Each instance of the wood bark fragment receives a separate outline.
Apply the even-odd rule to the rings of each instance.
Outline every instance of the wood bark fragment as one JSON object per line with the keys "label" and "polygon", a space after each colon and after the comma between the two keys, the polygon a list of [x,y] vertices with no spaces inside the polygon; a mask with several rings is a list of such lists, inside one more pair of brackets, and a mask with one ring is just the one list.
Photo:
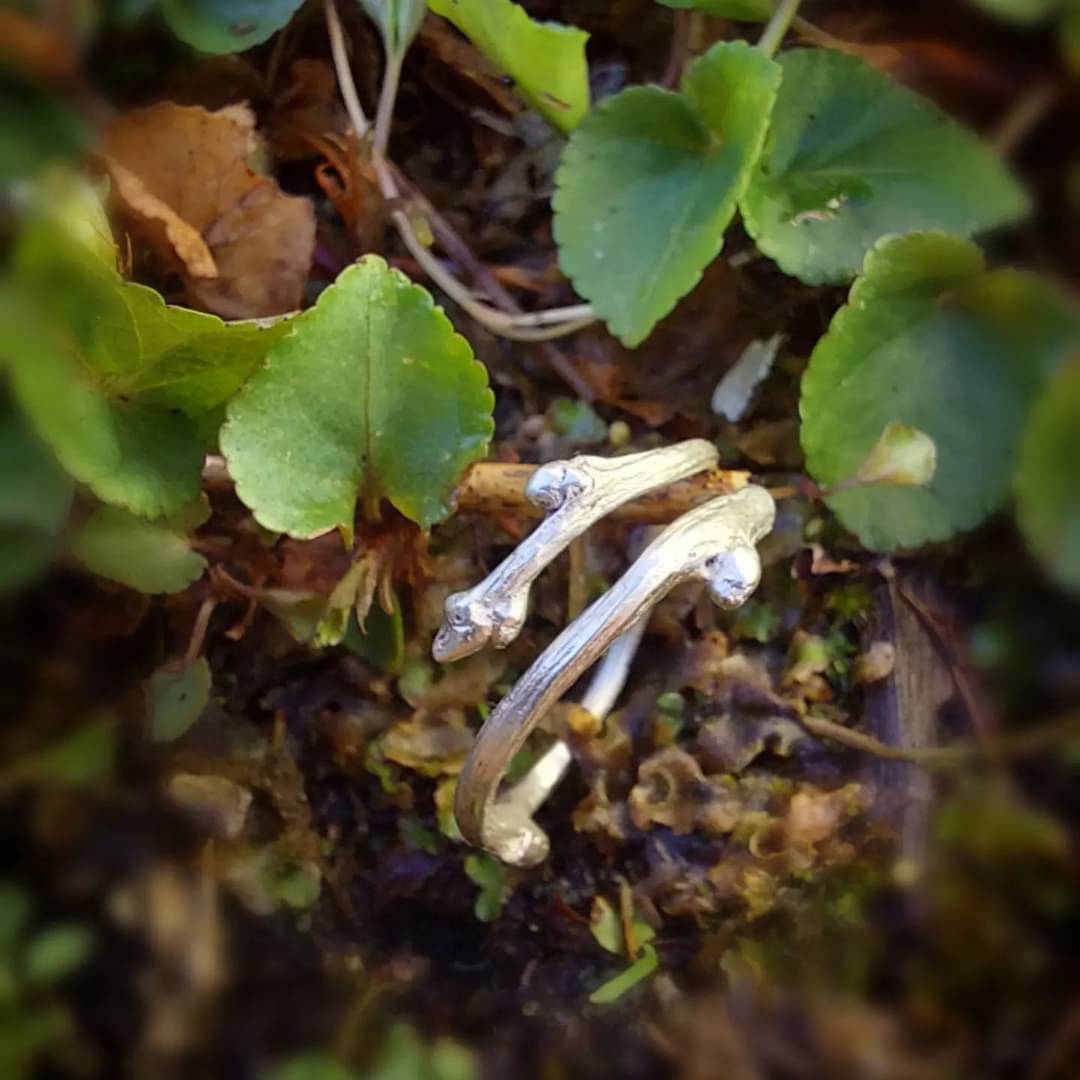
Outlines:
{"label": "wood bark fragment", "polygon": [[[456,512],[514,516],[539,519],[545,515],[543,510],[525,498],[525,488],[537,465],[487,462],[471,465],[450,498]],[[750,472],[738,470],[708,470],[688,479],[663,487],[619,507],[605,519],[634,524],[668,524],[689,510],[717,496],[740,490],[750,481]],[[224,459],[214,454],[206,458],[203,469],[203,485],[209,491],[229,490],[233,486]]]}
{"label": "wood bark fragment", "polygon": [[[542,517],[545,512],[525,499],[525,487],[537,466],[525,464],[478,463],[471,466],[456,488],[453,499],[456,511],[464,513],[503,514],[510,513],[536,518]],[[660,489],[625,504],[614,511],[605,519],[641,524],[666,524],[709,499],[741,489],[748,483],[750,476],[746,471],[724,470],[711,470]]]}

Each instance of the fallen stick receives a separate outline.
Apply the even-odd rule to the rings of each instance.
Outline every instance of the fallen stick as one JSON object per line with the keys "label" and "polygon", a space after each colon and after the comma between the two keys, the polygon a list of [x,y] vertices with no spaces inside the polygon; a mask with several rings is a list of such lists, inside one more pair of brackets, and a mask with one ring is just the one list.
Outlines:
{"label": "fallen stick", "polygon": [[[451,500],[457,512],[497,515],[510,514],[538,520],[545,512],[526,498],[525,489],[537,465],[487,462],[471,465],[454,491]],[[739,490],[750,481],[750,473],[739,470],[709,470],[655,491],[620,506],[604,519],[637,524],[667,524],[710,499]],[[224,459],[218,456],[207,456],[203,471],[204,486],[209,490],[228,490],[233,486]]]}

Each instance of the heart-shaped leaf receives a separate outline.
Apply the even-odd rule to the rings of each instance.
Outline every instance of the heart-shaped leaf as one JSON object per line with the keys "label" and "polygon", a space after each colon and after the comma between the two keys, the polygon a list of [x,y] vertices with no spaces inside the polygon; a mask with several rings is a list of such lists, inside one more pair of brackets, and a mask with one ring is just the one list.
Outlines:
{"label": "heart-shaped leaf", "polygon": [[1016,483],[1017,512],[1021,527],[1030,546],[1062,585],[1080,592],[1080,469],[1077,464],[1080,460],[1080,361],[1074,361],[1063,368],[1047,385],[1032,411],[1021,445]]}
{"label": "heart-shaped leaf", "polygon": [[370,256],[344,271],[269,355],[265,365],[230,403],[220,441],[239,495],[264,527],[306,539],[336,528],[351,534],[358,496],[372,512],[382,497],[425,529],[450,511],[446,500],[465,467],[484,455],[492,430],[493,399],[484,370],[428,293],[377,257]]}
{"label": "heart-shaped leaf", "polygon": [[162,0],[162,12],[170,28],[177,37],[199,51],[212,54],[237,53],[261,44],[289,22],[304,0]]}
{"label": "heart-shaped leaf", "polygon": [[968,237],[1023,217],[1028,204],[1023,191],[988,147],[931,103],[852,56],[830,50],[795,49],[782,55],[783,79],[766,145],[741,203],[742,216],[758,247],[785,271],[808,283],[845,281],[858,272],[867,251],[884,235],[935,229]]}
{"label": "heart-shaped leaf", "polygon": [[[1036,291],[1032,280],[1009,274],[986,274],[980,252],[971,242],[939,234],[914,234],[882,241],[869,255],[848,299],[813,352],[802,385],[802,440],[809,471],[822,486],[847,488],[828,496],[829,505],[870,550],[886,550],[919,545],[976,525],[1000,504],[1008,488],[1015,448],[1036,374],[1045,366],[1044,354],[1058,347],[1037,329],[1041,304],[1030,302]],[[850,484],[890,424],[902,424],[926,434],[936,447],[936,469],[927,486],[854,486]]]}
{"label": "heart-shaped leaf", "polygon": [[210,511],[204,497],[200,497],[174,517],[150,521],[114,507],[102,506],[76,529],[71,538],[72,554],[94,573],[147,594],[178,593],[202,576],[207,561],[192,549],[188,534],[207,519]]}
{"label": "heart-shaped leaf", "polygon": [[428,0],[429,9],[453,23],[497,67],[513,79],[522,98],[554,126],[565,132],[575,128],[589,108],[588,71],[585,56],[586,32],[569,26],[533,20],[522,7],[508,0]]}
{"label": "heart-shaped leaf", "polygon": [[698,282],[704,269],[720,253],[724,234],[761,147],[780,78],[780,67],[758,50],[741,42],[716,44],[687,71],[680,95],[652,87],[633,87],[606,100],[591,112],[571,137],[558,171],[554,226],[561,267],[614,333],[629,347],[641,343],[655,324]]}

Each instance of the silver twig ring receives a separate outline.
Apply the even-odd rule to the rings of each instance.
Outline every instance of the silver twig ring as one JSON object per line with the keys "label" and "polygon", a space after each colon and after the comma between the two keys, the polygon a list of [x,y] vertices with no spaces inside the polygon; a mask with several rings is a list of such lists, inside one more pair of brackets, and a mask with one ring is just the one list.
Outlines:
{"label": "silver twig ring", "polygon": [[559,634],[497,706],[483,726],[459,776],[454,811],[463,838],[515,866],[533,866],[547,858],[549,839],[531,818],[527,800],[498,800],[499,784],[514,755],[520,749],[539,720],[604,652],[674,587],[693,578],[705,581],[713,601],[724,608],[736,608],[746,601],[760,582],[761,566],[755,545],[773,528],[776,506],[766,489],[752,485],[694,508],[668,527],[645,550],[620,580]]}
{"label": "silver twig ring", "polygon": [[444,619],[432,645],[432,655],[439,663],[458,660],[479,650],[489,640],[498,648],[504,648],[517,637],[526,619],[530,587],[543,569],[577,537],[617,507],[652,490],[715,466],[719,458],[715,445],[703,439],[692,439],[664,448],[613,458],[582,456],[543,465],[530,477],[525,497],[550,513],[527,538],[477,586],[446,598]]}

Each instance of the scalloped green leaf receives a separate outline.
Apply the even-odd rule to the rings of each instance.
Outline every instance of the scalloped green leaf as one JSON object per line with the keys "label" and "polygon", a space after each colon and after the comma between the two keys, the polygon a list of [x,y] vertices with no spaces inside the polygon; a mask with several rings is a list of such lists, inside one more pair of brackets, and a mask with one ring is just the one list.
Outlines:
{"label": "scalloped green leaf", "polygon": [[493,431],[493,399],[483,367],[426,291],[373,255],[346,269],[320,297],[315,307],[294,321],[288,335],[270,352],[264,366],[229,403],[220,442],[240,497],[264,527],[305,539],[338,528],[351,535],[358,497],[372,512],[383,497],[424,529],[449,514],[448,497],[466,466],[484,455]]}
{"label": "scalloped green leaf", "polygon": [[780,67],[760,51],[742,42],[718,43],[688,69],[679,95],[654,87],[632,87],[608,99],[590,113],[570,139],[556,177],[554,230],[562,269],[616,335],[628,346],[636,346],[697,282],[706,266],[721,252],[724,234],[763,142],[780,78]]}
{"label": "scalloped green leaf", "polygon": [[826,502],[871,551],[907,548],[943,539],[979,523],[1000,505],[1008,490],[1016,447],[1034,385],[1060,347],[1060,339],[1040,328],[1039,321],[1048,305],[1031,278],[1009,272],[986,274],[982,255],[974,243],[935,232],[888,238],[871,251],[849,297],[814,350],[801,386],[802,442],[809,472],[826,489],[852,480],[890,423],[904,424],[927,434],[937,448],[936,470],[926,487],[858,486],[829,495]]}
{"label": "scalloped green leaf", "polygon": [[265,326],[252,322],[226,323],[217,316],[166,304],[158,292],[137,284],[124,284],[122,294],[138,331],[141,354],[138,366],[109,384],[110,393],[169,410],[179,410],[195,420],[226,403],[261,364],[272,346],[289,332],[288,320]]}
{"label": "scalloped green leaf", "polygon": [[262,361],[271,345],[289,330],[285,323],[263,329],[252,323],[227,325],[215,316],[168,306],[154,290],[124,282],[97,245],[89,245],[78,237],[74,222],[37,218],[23,231],[15,257],[15,283],[0,296],[0,361],[9,366],[16,398],[66,470],[103,500],[149,518],[173,513],[198,494],[205,436],[196,423],[221,406]]}
{"label": "scalloped green leaf", "polygon": [[72,553],[86,568],[103,577],[147,594],[175,593],[182,591],[201,577],[207,565],[204,557],[192,549],[189,534],[209,517],[209,508],[204,495],[173,517],[151,521],[110,506],[100,507],[75,529],[71,538]]}
{"label": "scalloped green leaf", "polygon": [[1033,408],[1021,445],[1015,487],[1018,521],[1029,545],[1057,581],[1066,588],[1080,593],[1080,467],[1080,360],[1074,360],[1059,371],[1049,382]]}
{"label": "scalloped green leaf", "polygon": [[57,549],[73,496],[74,484],[56,462],[53,456],[0,389],[0,596],[25,584],[44,569]]}
{"label": "scalloped green leaf", "polygon": [[517,91],[526,102],[559,130],[567,132],[575,128],[589,109],[588,69],[585,56],[586,32],[572,27],[532,19],[523,8],[509,0],[428,0],[428,7],[435,13],[449,20],[497,67],[514,80]]}
{"label": "scalloped green leaf", "polygon": [[193,423],[188,417],[108,395],[105,382],[138,353],[137,330],[118,289],[98,281],[70,280],[59,284],[49,303],[39,293],[13,291],[0,301],[0,344],[16,398],[66,470],[104,500],[148,516],[158,516],[179,508],[198,493],[203,452]]}
{"label": "scalloped green leaf", "polygon": [[162,0],[162,13],[172,32],[185,43],[202,52],[213,54],[224,54],[240,52],[262,43],[287,24],[304,0]]}
{"label": "scalloped green leaf", "polygon": [[783,78],[767,141],[739,207],[747,228],[760,249],[788,273],[809,284],[845,281],[859,272],[865,254],[883,235],[935,229],[967,238],[1024,217],[1028,207],[1026,195],[991,149],[932,103],[855,58],[833,50],[794,49],[782,55]]}
{"label": "scalloped green leaf", "polygon": [[663,6],[683,10],[697,10],[708,14],[737,21],[760,22],[765,21],[772,15],[775,5],[775,0],[657,0]]}

